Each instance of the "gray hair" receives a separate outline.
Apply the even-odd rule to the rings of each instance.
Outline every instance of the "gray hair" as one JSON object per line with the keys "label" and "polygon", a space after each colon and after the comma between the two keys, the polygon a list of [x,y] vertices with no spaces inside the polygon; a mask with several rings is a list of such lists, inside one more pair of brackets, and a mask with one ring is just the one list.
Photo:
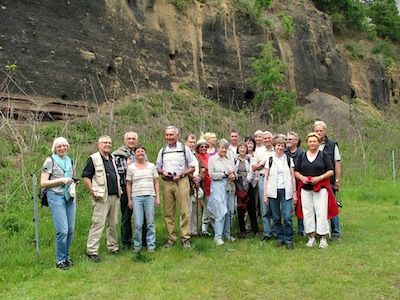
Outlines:
{"label": "gray hair", "polygon": [[52,148],[51,149],[52,153],[55,153],[56,149],[59,145],[65,145],[69,147],[70,146],[67,140],[63,137],[57,137],[53,142]]}
{"label": "gray hair", "polygon": [[297,133],[293,131],[289,131],[287,134],[287,136],[291,135],[297,138],[298,140],[299,138],[299,137]]}
{"label": "gray hair", "polygon": [[325,130],[327,130],[327,126],[326,123],[320,120],[319,121],[315,121],[313,125],[313,129],[314,131],[316,126],[320,126]]}
{"label": "gray hair", "polygon": [[124,136],[124,140],[126,140],[128,135],[132,133],[133,134],[134,134],[136,140],[138,140],[138,134],[136,132],[132,131],[129,131],[125,133]]}
{"label": "gray hair", "polygon": [[273,134],[272,133],[268,131],[264,131],[263,134],[264,135],[268,135],[272,137],[273,137]]}
{"label": "gray hair", "polygon": [[164,132],[168,130],[175,130],[176,133],[179,134],[179,129],[177,127],[173,126],[167,126],[164,131]]}
{"label": "gray hair", "polygon": [[222,147],[228,148],[229,146],[229,142],[225,139],[220,139],[220,141],[219,139],[217,143],[218,147],[224,146]]}
{"label": "gray hair", "polygon": [[265,133],[261,130],[258,130],[254,132],[254,137],[259,135],[263,135]]}
{"label": "gray hair", "polygon": [[99,137],[98,142],[99,143],[102,141],[100,140],[107,139],[109,140],[112,141],[111,137],[107,135],[103,135]]}

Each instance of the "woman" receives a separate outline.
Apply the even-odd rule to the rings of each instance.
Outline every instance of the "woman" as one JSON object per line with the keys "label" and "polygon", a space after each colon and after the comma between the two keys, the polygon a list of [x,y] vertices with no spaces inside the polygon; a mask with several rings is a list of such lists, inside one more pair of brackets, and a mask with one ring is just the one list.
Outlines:
{"label": "woman", "polygon": [[210,196],[211,180],[208,170],[208,163],[210,155],[206,152],[209,147],[205,139],[200,139],[197,143],[196,147],[197,157],[200,167],[200,176],[202,177],[201,186],[204,192],[204,196],[201,202],[203,207],[202,219],[202,223],[201,234],[206,236],[210,236],[209,229],[210,224],[211,226],[212,220],[212,216],[207,207],[208,201]]}
{"label": "woman", "polygon": [[304,227],[304,231],[308,236],[307,247],[313,247],[316,243],[316,234],[321,236],[319,248],[324,248],[328,247],[327,238],[329,234],[329,225],[328,218],[332,218],[338,214],[338,209],[336,203],[330,184],[329,179],[333,174],[333,168],[328,155],[319,150],[319,146],[321,141],[320,137],[316,132],[311,132],[306,137],[306,141],[308,150],[299,158],[295,167],[295,176],[299,181],[299,185],[297,190],[298,200],[298,204],[296,213],[299,218],[303,218]]}
{"label": "woman", "polygon": [[239,234],[240,239],[245,237],[245,214],[247,210],[250,219],[251,227],[252,231],[255,235],[258,234],[258,228],[256,214],[255,189],[251,182],[252,176],[250,164],[250,160],[247,154],[248,149],[246,143],[239,143],[237,150],[238,157],[235,161],[235,174],[237,174],[236,178],[236,192],[237,200],[238,220],[240,233]]}
{"label": "woman", "polygon": [[294,192],[296,186],[294,174],[294,163],[292,159],[286,156],[284,152],[286,142],[285,138],[279,136],[274,138],[274,142],[275,152],[266,163],[265,169],[264,192],[264,203],[268,205],[268,201],[272,211],[272,217],[278,245],[281,246],[286,245],[286,248],[293,249],[293,225],[292,218],[293,206],[292,199],[295,204],[297,201],[297,196]]}
{"label": "woman", "polygon": [[69,142],[63,137],[58,137],[53,141],[52,150],[52,155],[46,159],[43,165],[43,170],[41,176],[41,187],[46,189],[47,197],[53,218],[54,225],[56,232],[55,242],[56,244],[56,267],[63,270],[68,269],[73,263],[70,256],[70,247],[74,236],[74,232],[76,213],[75,186],[73,178],[75,175],[72,159],[67,155],[69,148]]}
{"label": "woman", "polygon": [[247,147],[247,156],[250,158],[254,157],[254,152],[256,148],[256,143],[254,139],[255,138],[249,137],[245,137],[245,143]]}
{"label": "woman", "polygon": [[217,134],[210,132],[206,132],[203,137],[206,140],[209,147],[208,146],[207,153],[210,155],[208,156],[213,156],[217,154],[217,149],[215,148],[217,140],[216,135]]}
{"label": "woman", "polygon": [[135,218],[134,247],[134,252],[140,252],[143,244],[142,237],[142,230],[144,222],[143,216],[145,215],[147,226],[146,240],[148,252],[153,253],[156,247],[155,206],[160,207],[160,201],[158,177],[156,167],[153,163],[146,161],[146,150],[143,145],[138,144],[134,148],[135,162],[129,165],[127,171],[126,186],[128,201],[128,207],[133,210]]}
{"label": "woman", "polygon": [[210,157],[208,166],[209,174],[211,178],[211,196],[208,203],[208,208],[215,218],[215,235],[214,240],[217,245],[224,245],[223,237],[227,240],[232,242],[235,240],[231,235],[231,216],[233,212],[233,207],[232,196],[234,189],[234,183],[235,178],[233,162],[227,158],[227,152],[229,145],[228,141],[224,139],[218,141],[218,154]]}

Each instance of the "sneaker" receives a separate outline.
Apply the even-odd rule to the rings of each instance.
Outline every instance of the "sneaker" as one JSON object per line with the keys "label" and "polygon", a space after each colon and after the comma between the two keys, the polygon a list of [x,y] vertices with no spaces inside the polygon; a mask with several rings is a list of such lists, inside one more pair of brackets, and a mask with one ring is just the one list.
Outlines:
{"label": "sneaker", "polygon": [[306,246],[311,248],[312,247],[316,245],[316,241],[314,237],[310,237],[307,242],[306,245]]}
{"label": "sneaker", "polygon": [[267,241],[272,239],[272,237],[268,235],[264,235],[262,239],[262,241]]}
{"label": "sneaker", "polygon": [[67,270],[69,267],[68,263],[66,262],[60,262],[56,264],[56,267],[59,269],[63,270]]}
{"label": "sneaker", "polygon": [[119,255],[120,253],[120,251],[118,249],[110,252],[112,253],[110,254],[115,255]]}
{"label": "sneaker", "polygon": [[217,246],[223,245],[224,243],[224,241],[220,238],[216,238],[218,239],[214,239],[214,243],[215,242]]}
{"label": "sneaker", "polygon": [[321,238],[319,246],[320,249],[324,249],[328,247],[328,244],[326,238]]}
{"label": "sneaker", "polygon": [[155,251],[155,249],[153,248],[148,248],[147,251],[149,253],[154,253]]}
{"label": "sneaker", "polygon": [[236,239],[232,236],[228,236],[230,237],[225,237],[225,240],[230,242],[234,242]]}
{"label": "sneaker", "polygon": [[188,249],[191,248],[191,244],[189,239],[188,239],[184,241],[183,240],[182,245],[184,249]]}
{"label": "sneaker", "polygon": [[141,248],[133,248],[133,252],[135,253],[139,253],[141,250]]}
{"label": "sneaker", "polygon": [[174,246],[175,243],[168,241],[163,245],[163,249],[168,249]]}
{"label": "sneaker", "polygon": [[204,229],[201,233],[202,236],[211,236],[211,233],[209,231],[205,230]]}
{"label": "sneaker", "polygon": [[294,249],[294,247],[293,243],[286,243],[286,245],[285,245],[287,249]]}
{"label": "sneaker", "polygon": [[331,237],[331,240],[334,241],[338,241],[340,238],[340,236],[335,235]]}
{"label": "sneaker", "polygon": [[101,260],[98,255],[94,255],[88,254],[87,256],[89,260],[95,263],[99,263]]}
{"label": "sneaker", "polygon": [[74,263],[72,259],[70,258],[68,258],[66,262],[66,263],[69,267],[74,265]]}

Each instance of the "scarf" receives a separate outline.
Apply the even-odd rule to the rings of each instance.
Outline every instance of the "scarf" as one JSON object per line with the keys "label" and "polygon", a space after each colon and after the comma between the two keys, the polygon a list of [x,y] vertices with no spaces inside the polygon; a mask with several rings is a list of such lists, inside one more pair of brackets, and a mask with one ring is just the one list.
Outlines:
{"label": "scarf", "polygon": [[[55,162],[60,168],[63,172],[63,177],[66,178],[72,178],[72,161],[68,155],[65,155],[63,160],[59,155],[53,154],[52,153],[52,157]],[[70,185],[64,185],[64,198],[68,201],[70,198]]]}

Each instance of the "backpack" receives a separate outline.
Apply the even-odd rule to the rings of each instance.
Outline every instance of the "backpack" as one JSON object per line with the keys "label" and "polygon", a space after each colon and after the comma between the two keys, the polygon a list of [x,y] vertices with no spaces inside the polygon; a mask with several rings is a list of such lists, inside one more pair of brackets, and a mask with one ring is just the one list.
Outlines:
{"label": "backpack", "polygon": [[[273,158],[271,155],[269,158],[269,168],[270,170],[273,162]],[[290,163],[290,157],[287,155],[286,154],[287,162],[289,169],[291,168]]]}
{"label": "backpack", "polygon": [[[43,208],[43,206],[49,207],[47,196],[47,188],[45,188],[41,187],[39,192],[39,196],[40,202]],[[50,156],[52,161],[52,170],[53,172],[54,164],[54,160],[52,156]],[[49,178],[50,179],[52,174],[51,173]]]}
{"label": "backpack", "polygon": [[[42,208],[44,206],[48,207],[49,205],[47,197],[47,188],[45,188],[41,187],[39,193],[39,197]],[[52,156],[50,156],[52,161],[52,170],[53,172],[54,164],[54,160]],[[71,162],[72,168],[74,167],[74,163],[72,159]],[[52,174],[51,172],[49,179],[50,179]]]}
{"label": "backpack", "polygon": [[[179,150],[167,152],[167,154],[172,153],[183,153],[184,155],[185,163],[185,167],[189,166],[188,165],[187,161],[186,152],[185,144],[183,143],[181,143],[182,148],[180,149],[182,150]],[[161,165],[163,165],[163,163],[164,159],[163,161],[164,156],[167,146],[165,146],[162,148],[161,159]]]}

